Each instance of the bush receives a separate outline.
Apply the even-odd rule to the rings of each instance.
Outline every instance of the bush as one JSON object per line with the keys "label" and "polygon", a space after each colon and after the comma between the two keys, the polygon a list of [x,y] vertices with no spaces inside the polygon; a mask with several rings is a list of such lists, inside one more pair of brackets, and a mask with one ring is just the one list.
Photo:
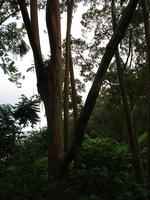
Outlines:
{"label": "bush", "polygon": [[73,162],[69,172],[66,177],[62,181],[56,182],[51,184],[51,192],[53,199],[68,200],[82,200],[86,199],[91,200],[127,200],[125,199],[132,200],[137,199],[142,197],[144,189],[140,186],[134,182],[134,178],[131,161],[132,161],[130,153],[128,152],[128,148],[126,144],[121,144],[113,140],[109,139],[93,139],[87,138],[80,150],[80,153],[77,159]]}
{"label": "bush", "polygon": [[18,145],[18,151],[12,160],[13,162],[7,166],[0,166],[1,171],[0,172],[0,196],[2,200],[47,200],[48,198],[52,200],[124,200],[137,200],[142,198],[143,193],[147,193],[142,186],[136,183],[135,184],[132,166],[132,158],[128,150],[127,145],[119,143],[110,139],[93,139],[87,138],[80,149],[78,156],[70,165],[67,174],[63,177],[56,180],[52,180],[48,186],[47,175],[48,170],[47,167],[47,159],[46,150],[44,155],[44,149],[45,143],[40,144],[41,137],[37,135],[28,138],[20,147]]}

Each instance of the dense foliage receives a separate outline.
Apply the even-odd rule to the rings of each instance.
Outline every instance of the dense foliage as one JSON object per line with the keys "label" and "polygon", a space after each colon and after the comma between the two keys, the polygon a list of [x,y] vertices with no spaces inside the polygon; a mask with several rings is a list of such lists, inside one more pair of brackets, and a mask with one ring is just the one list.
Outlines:
{"label": "dense foliage", "polygon": [[25,136],[24,129],[30,125],[30,126],[34,127],[40,119],[38,115],[39,110],[39,106],[40,100],[35,96],[34,96],[29,99],[26,96],[22,95],[19,102],[13,106],[14,105],[6,105],[4,104],[0,106],[0,160],[1,162],[5,162],[10,155],[15,154],[16,148],[16,144],[21,141],[21,139]]}
{"label": "dense foliage", "polygon": [[[21,143],[17,145],[16,153],[8,159],[6,163],[0,166],[0,195],[3,200],[20,200],[32,199],[37,200],[46,200],[49,194],[50,199],[64,199],[68,200],[72,199],[77,200],[127,200],[136,200],[142,198],[146,193],[146,188],[138,184],[134,181],[134,174],[132,166],[132,157],[126,144],[119,143],[111,139],[92,139],[87,136],[82,146],[79,150],[79,154],[76,160],[71,163],[69,170],[64,176],[64,177],[58,180],[52,180],[48,188],[47,177],[47,147],[46,143],[47,137],[47,132],[43,129],[40,133],[34,132]],[[144,145],[145,139],[140,139],[141,145]]]}

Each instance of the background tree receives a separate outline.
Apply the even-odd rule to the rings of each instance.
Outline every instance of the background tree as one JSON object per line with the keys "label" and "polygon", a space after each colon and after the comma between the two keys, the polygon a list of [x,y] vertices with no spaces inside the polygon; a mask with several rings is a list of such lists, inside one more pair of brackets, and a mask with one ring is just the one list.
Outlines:
{"label": "background tree", "polygon": [[81,145],[83,140],[84,134],[84,130],[87,122],[92,112],[102,84],[104,77],[105,74],[113,56],[117,47],[124,35],[132,16],[134,10],[138,1],[137,2],[133,1],[135,2],[130,1],[120,20],[116,29],[116,31],[112,37],[111,38],[106,48],[104,55],[100,64],[94,80],[91,88],[89,92],[86,100],[82,110],[78,121],[77,126],[74,132],[74,139],[71,148],[70,148],[68,153],[64,158],[64,166],[67,166],[74,157],[76,152],[76,148]]}
{"label": "background tree", "polygon": [[146,49],[147,61],[147,66],[148,82],[148,90],[147,94],[148,110],[148,149],[149,147],[148,154],[148,185],[150,181],[150,157],[149,159],[150,155],[150,38],[149,21],[149,6],[147,1],[146,0],[142,0],[144,1],[141,1],[141,5],[143,14],[144,25],[145,31]]}
{"label": "background tree", "polygon": [[38,115],[39,109],[39,102],[40,104],[39,98],[38,98],[34,96],[29,99],[26,96],[22,95],[19,102],[13,106],[8,104],[9,105],[1,105],[0,108],[0,161],[3,162],[7,161],[7,160],[10,156],[11,155],[15,153],[17,141],[18,142],[25,136],[22,130],[30,125],[33,127],[38,123],[40,119]]}
{"label": "background tree", "polygon": [[[117,69],[120,87],[122,98],[122,100],[126,117],[127,126],[128,132],[129,143],[131,151],[133,155],[134,162],[133,163],[135,171],[135,175],[137,179],[140,183],[145,183],[145,177],[143,165],[141,158],[140,153],[137,136],[135,131],[131,108],[129,103],[128,100],[126,85],[126,84],[123,72],[126,67],[124,63],[121,60],[120,54],[119,52],[119,48],[117,48],[115,54]],[[111,4],[112,12],[112,19],[113,29],[115,32],[116,24],[117,24],[116,11],[115,1],[113,0],[112,1],[112,6]],[[129,51],[130,53],[130,50]],[[128,56],[127,57],[128,59]],[[126,62],[127,64],[127,61]]]}

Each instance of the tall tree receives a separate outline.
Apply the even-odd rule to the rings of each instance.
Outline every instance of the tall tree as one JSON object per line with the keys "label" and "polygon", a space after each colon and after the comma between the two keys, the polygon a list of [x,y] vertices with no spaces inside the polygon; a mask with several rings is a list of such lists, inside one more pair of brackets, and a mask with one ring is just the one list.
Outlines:
{"label": "tall tree", "polygon": [[[138,143],[138,139],[135,130],[134,125],[131,108],[130,104],[128,100],[129,99],[127,93],[126,84],[124,75],[124,71],[126,67],[125,65],[126,65],[121,59],[120,53],[119,52],[119,48],[117,47],[116,49],[115,56],[118,74],[119,81],[122,98],[123,105],[126,117],[126,121],[127,125],[129,142],[131,153],[132,151],[133,159],[133,163],[136,179],[139,183],[145,183],[145,177],[143,165],[141,157]],[[112,0],[111,6],[112,18],[113,29],[115,33],[115,31],[117,23],[116,12],[115,0]],[[128,55],[127,58],[128,60]]]}
{"label": "tall tree", "polygon": [[66,37],[66,41],[65,48],[66,46],[65,57],[65,72],[64,89],[64,147],[66,153],[69,147],[70,138],[69,133],[69,73],[71,65],[71,35],[72,17],[73,7],[74,1],[72,0],[67,0],[66,5],[67,3],[67,26]]}
{"label": "tall tree", "polygon": [[[62,127],[62,71],[61,58],[61,39],[60,22],[60,18],[59,1],[47,0],[46,9],[46,21],[49,39],[50,46],[51,58],[47,66],[44,64],[39,45],[37,42],[37,38],[35,35],[35,27],[37,28],[38,19],[37,12],[33,9],[30,10],[34,13],[34,22],[37,23],[33,26],[32,22],[33,18],[30,20],[25,0],[17,0],[19,6],[22,14],[23,19],[28,35],[29,39],[33,52],[35,63],[36,70],[37,82],[38,91],[43,101],[45,106],[48,128],[48,154],[49,176],[58,174],[58,167],[60,159],[63,155],[63,158],[61,164],[61,168],[66,168],[68,165],[74,158],[76,150],[83,140],[84,133],[84,129],[94,107],[105,74],[113,56],[118,45],[124,36],[138,2],[138,0],[130,0],[128,5],[125,10],[119,22],[115,32],[111,38],[106,48],[105,53],[101,62],[93,83],[82,111],[75,129],[74,134],[74,139],[68,153],[64,156],[63,142]],[[34,6],[33,1],[30,6]],[[34,0],[35,4],[38,3]]]}
{"label": "tall tree", "polygon": [[7,161],[7,158],[9,158],[9,155],[13,154],[15,151],[16,142],[20,140],[20,138],[24,137],[22,129],[31,125],[32,127],[39,122],[40,118],[39,119],[38,112],[40,111],[39,106],[40,103],[39,98],[35,98],[35,96],[29,99],[26,96],[22,95],[20,99],[21,99],[18,103],[12,106],[13,105],[0,105],[0,161],[3,162]]}
{"label": "tall tree", "polygon": [[114,33],[106,47],[106,49],[103,57],[100,64],[94,80],[90,90],[89,92],[83,108],[79,117],[77,125],[74,131],[74,139],[72,144],[67,155],[64,156],[63,162],[64,168],[70,163],[75,156],[76,154],[76,150],[82,143],[84,135],[84,130],[87,122],[93,110],[97,97],[98,97],[101,86],[104,79],[105,74],[113,56],[114,56],[116,50],[118,46],[118,45],[124,36],[128,26],[132,17],[138,1],[132,0],[130,0],[130,1],[118,23],[115,33]]}
{"label": "tall tree", "polygon": [[[34,7],[37,1],[32,2],[30,6],[35,8],[31,8],[31,11],[35,13],[30,15],[33,16],[32,21],[29,17],[27,6],[25,0],[17,0],[18,4],[20,8],[24,22],[28,35],[29,39],[33,52],[35,63],[36,72],[37,78],[37,83],[38,91],[44,103],[46,112],[48,128],[48,160],[49,176],[57,173],[58,166],[58,161],[59,157],[63,155],[62,128],[62,101],[61,103],[62,95],[61,93],[62,89],[62,76],[61,53],[61,41],[60,20],[59,1],[54,1],[48,0],[46,7],[46,22],[48,33],[50,45],[51,54],[51,58],[47,66],[44,64],[39,44],[38,39],[38,35],[37,35],[39,31],[35,33],[38,28],[38,18],[37,7],[38,6]],[[36,24],[32,24],[33,19]]]}

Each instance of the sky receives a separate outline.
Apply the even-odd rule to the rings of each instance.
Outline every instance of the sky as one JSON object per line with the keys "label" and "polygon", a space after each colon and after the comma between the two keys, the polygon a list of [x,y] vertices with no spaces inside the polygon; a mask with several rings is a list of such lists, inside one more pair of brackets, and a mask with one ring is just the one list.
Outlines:
{"label": "sky", "polygon": [[[0,68],[0,78],[1,82],[0,87],[0,104],[11,104],[13,105],[18,102],[19,97],[23,94],[27,96],[28,98],[35,94],[37,94],[36,79],[35,73],[31,72],[26,72],[26,71],[33,63],[33,58],[32,51],[30,50],[27,55],[22,58],[18,56],[11,55],[12,58],[15,62],[19,70],[19,72],[20,70],[24,76],[25,74],[25,79],[21,81],[22,85],[22,87],[21,88],[17,88],[16,84],[11,82],[8,80],[8,76],[4,74],[2,70]],[[46,34],[44,33],[46,29],[45,22],[45,13],[44,11],[40,11],[39,16],[39,20],[40,34],[42,51],[43,55],[47,55],[49,52],[48,39]],[[81,33],[81,26],[80,22],[81,16],[84,10],[83,6],[79,6],[77,13],[75,14],[73,18],[72,35],[75,37],[80,37]],[[41,111],[40,113],[41,121],[39,125],[38,124],[39,128],[46,126],[46,122],[44,110],[44,106],[42,104],[41,106]],[[63,38],[65,37],[66,31],[66,16],[63,16],[61,23],[62,37]],[[25,39],[28,43],[28,40],[27,35]],[[84,98],[85,100],[85,96],[84,94]]]}

